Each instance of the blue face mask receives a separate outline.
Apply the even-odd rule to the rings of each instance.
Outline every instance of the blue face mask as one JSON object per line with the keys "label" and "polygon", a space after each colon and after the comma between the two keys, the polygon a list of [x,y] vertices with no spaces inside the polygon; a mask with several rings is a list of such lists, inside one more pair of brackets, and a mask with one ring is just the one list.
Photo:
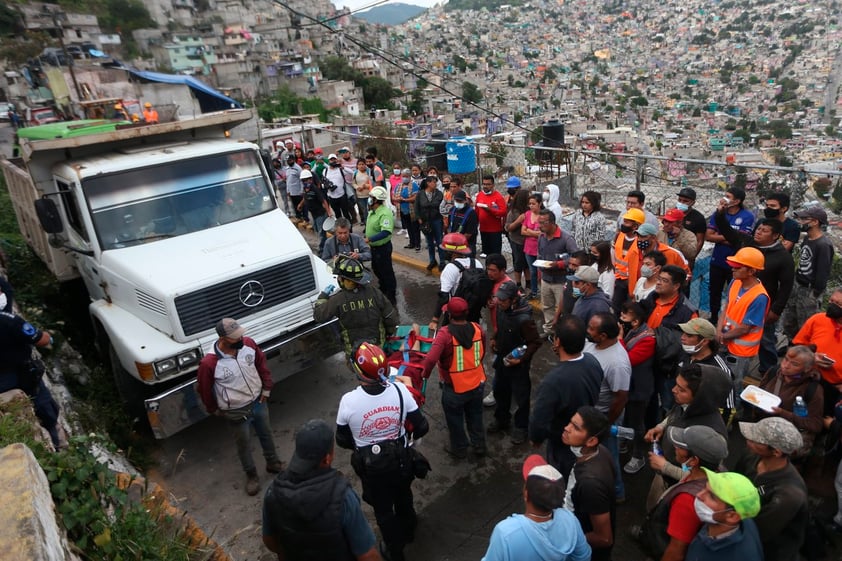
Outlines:
{"label": "blue face mask", "polygon": [[675,204],[675,208],[682,212],[687,212],[689,209],[689,205],[679,202]]}
{"label": "blue face mask", "polygon": [[576,298],[580,297],[582,296],[582,292],[580,288],[576,287],[573,287],[572,292],[573,297]]}
{"label": "blue face mask", "polygon": [[687,473],[691,471],[692,468],[691,467],[687,465],[687,462],[683,462],[681,465],[681,470],[683,473]]}

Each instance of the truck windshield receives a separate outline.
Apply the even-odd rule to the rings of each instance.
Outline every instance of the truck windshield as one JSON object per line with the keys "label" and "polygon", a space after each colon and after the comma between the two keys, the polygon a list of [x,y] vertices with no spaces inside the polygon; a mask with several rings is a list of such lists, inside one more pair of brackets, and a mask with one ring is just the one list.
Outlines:
{"label": "truck windshield", "polygon": [[83,179],[82,186],[91,210],[93,221],[102,250],[122,248],[186,234],[252,217],[276,208],[270,189],[260,170],[256,153],[249,151],[195,158]]}

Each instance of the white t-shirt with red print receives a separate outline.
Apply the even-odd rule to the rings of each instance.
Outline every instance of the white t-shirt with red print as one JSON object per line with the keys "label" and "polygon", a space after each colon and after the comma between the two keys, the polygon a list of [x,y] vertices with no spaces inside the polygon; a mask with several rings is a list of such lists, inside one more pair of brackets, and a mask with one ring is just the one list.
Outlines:
{"label": "white t-shirt with red print", "polygon": [[[405,434],[404,424],[407,414],[418,409],[417,403],[407,388],[401,383],[387,385],[384,391],[376,395],[368,394],[360,387],[344,395],[340,402],[336,423],[341,426],[349,426],[357,447],[363,447],[387,440],[394,440]],[[400,402],[398,390],[403,398],[403,417],[400,416]]]}

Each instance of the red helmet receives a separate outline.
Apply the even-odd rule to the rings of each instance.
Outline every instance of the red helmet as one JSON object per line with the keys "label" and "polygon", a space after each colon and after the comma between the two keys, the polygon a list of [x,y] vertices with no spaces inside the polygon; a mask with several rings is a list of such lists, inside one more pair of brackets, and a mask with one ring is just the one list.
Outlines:
{"label": "red helmet", "polygon": [[364,342],[355,348],[352,354],[352,362],[354,370],[358,376],[364,379],[379,382],[388,375],[389,367],[386,356],[381,347],[368,342]]}
{"label": "red helmet", "polygon": [[468,241],[465,235],[457,232],[444,235],[440,248],[445,251],[467,255],[471,254],[471,249],[468,244]]}

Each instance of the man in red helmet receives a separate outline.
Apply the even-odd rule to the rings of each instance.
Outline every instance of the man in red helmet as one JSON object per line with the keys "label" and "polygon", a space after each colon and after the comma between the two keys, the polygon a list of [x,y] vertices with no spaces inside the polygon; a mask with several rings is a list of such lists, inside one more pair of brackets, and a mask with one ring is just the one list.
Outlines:
{"label": "man in red helmet", "polygon": [[[437,329],[444,306],[452,296],[463,295],[458,293],[464,272],[470,269],[478,269],[484,272],[484,265],[480,260],[471,257],[471,249],[465,235],[460,233],[451,233],[444,235],[440,248],[449,255],[450,261],[441,270],[439,296],[434,310],[433,317],[429,325],[430,329]],[[471,322],[479,322],[482,305],[486,304],[494,283],[489,280],[489,291],[481,305],[470,307],[467,318]],[[481,299],[477,297],[477,302]]]}
{"label": "man in red helmet", "polygon": [[337,415],[336,444],[343,448],[354,450],[350,463],[362,482],[363,500],[372,506],[385,546],[380,548],[387,558],[396,561],[404,561],[403,546],[414,541],[414,532],[417,521],[411,488],[414,477],[408,457],[407,447],[412,440],[424,436],[429,430],[428,424],[408,389],[402,384],[389,382],[389,366],[382,348],[370,343],[362,343],[353,351],[351,365],[361,385],[341,398]]}

